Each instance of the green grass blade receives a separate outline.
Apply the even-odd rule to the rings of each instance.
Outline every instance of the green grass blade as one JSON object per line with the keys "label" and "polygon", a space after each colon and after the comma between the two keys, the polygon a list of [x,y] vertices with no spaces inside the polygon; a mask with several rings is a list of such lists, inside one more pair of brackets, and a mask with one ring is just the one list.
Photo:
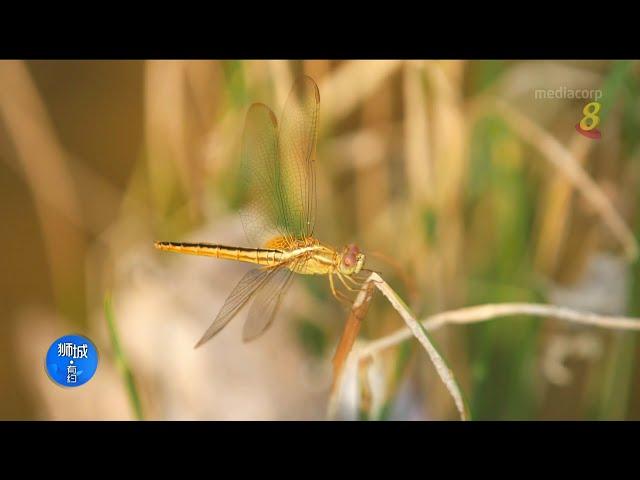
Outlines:
{"label": "green grass blade", "polygon": [[111,343],[118,367],[122,374],[129,399],[131,405],[136,419],[143,420],[143,414],[140,400],[135,383],[133,375],[120,344],[115,319],[113,311],[111,297],[107,294],[104,301],[104,309]]}

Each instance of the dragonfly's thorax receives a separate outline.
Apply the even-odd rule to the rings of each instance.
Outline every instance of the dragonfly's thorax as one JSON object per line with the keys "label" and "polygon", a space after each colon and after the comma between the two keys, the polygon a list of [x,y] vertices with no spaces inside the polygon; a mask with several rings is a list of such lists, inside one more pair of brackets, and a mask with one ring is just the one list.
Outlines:
{"label": "dragonfly's thorax", "polygon": [[289,243],[283,250],[283,261],[288,262],[288,268],[296,273],[305,274],[327,274],[336,270],[339,259],[339,254],[331,247],[321,244],[318,240],[311,238],[307,238],[302,240],[295,240]]}
{"label": "dragonfly's thorax", "polygon": [[326,274],[339,273],[345,275],[350,275],[357,274],[362,268],[364,264],[364,254],[360,253],[358,247],[352,244],[347,246],[340,253],[332,247],[325,245],[314,239],[309,238],[304,240],[297,240],[284,250],[282,260],[288,263],[291,270],[297,273],[304,274]]}

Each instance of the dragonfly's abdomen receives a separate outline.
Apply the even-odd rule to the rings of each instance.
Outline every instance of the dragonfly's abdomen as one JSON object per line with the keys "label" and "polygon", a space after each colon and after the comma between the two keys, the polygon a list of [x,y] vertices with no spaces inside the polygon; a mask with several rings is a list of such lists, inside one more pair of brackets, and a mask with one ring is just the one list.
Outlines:
{"label": "dragonfly's abdomen", "polygon": [[237,247],[232,247],[221,245],[197,243],[159,242],[155,242],[155,247],[160,250],[203,256],[208,256],[220,259],[225,259],[246,262],[266,266],[273,266],[281,263],[285,257],[283,251],[272,249],[261,249]]}

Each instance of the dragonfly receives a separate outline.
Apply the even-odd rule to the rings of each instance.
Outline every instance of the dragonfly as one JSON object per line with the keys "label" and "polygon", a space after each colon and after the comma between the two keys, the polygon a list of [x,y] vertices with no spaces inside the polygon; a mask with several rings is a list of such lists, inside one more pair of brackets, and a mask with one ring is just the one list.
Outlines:
{"label": "dragonfly", "polygon": [[245,274],[229,295],[212,323],[194,347],[200,347],[222,330],[246,305],[251,304],[241,335],[245,342],[255,339],[267,330],[275,318],[283,297],[295,275],[327,275],[332,295],[344,303],[349,303],[349,296],[341,290],[355,291],[363,285],[358,276],[363,270],[365,256],[355,244],[349,244],[339,250],[314,238],[317,205],[315,163],[320,97],[319,90],[314,80],[306,75],[296,80],[287,98],[278,124],[275,113],[263,103],[252,103],[246,115],[241,148],[240,175],[248,196],[247,204],[240,214],[246,237],[253,248],[249,248],[206,243],[190,243],[155,241],[155,247],[160,250],[251,263],[257,266]]}

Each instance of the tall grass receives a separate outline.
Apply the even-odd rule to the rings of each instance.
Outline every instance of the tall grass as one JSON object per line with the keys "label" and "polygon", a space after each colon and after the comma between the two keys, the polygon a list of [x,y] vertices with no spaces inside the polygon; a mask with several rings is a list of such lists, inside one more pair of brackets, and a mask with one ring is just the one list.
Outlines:
{"label": "tall grass", "polygon": [[142,406],[132,371],[120,343],[119,336],[112,304],[112,300],[111,296],[107,294],[104,300],[104,312],[114,357],[116,365],[121,374],[133,413],[136,419],[140,420],[144,420]]}

